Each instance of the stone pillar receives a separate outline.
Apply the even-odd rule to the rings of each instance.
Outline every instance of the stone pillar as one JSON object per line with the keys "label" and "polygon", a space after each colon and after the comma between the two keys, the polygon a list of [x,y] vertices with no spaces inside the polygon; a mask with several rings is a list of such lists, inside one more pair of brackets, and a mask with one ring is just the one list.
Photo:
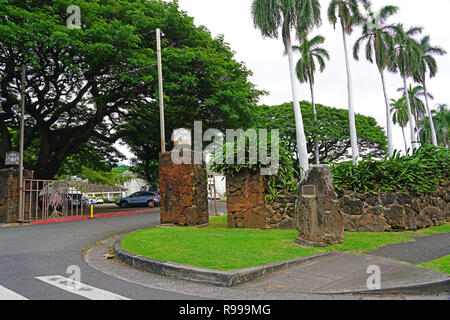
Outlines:
{"label": "stone pillar", "polygon": [[299,235],[295,242],[301,245],[312,246],[325,246],[344,242],[344,228],[343,219],[338,206],[338,197],[335,191],[332,175],[328,165],[314,165],[306,174],[305,178],[299,183],[298,188],[299,193],[296,204],[296,209],[298,217],[298,227]]}
{"label": "stone pillar", "polygon": [[207,195],[207,176],[205,164],[196,165],[192,156],[191,160],[191,164],[183,164],[177,165],[172,161],[171,152],[159,153],[160,186],[161,196],[161,203],[160,218],[161,224],[173,224],[181,226],[195,226],[205,224],[209,222],[208,204]]}
{"label": "stone pillar", "polygon": [[265,192],[263,180],[263,176],[258,173],[253,172],[247,169],[242,169],[241,171],[232,175],[227,174],[226,178],[226,182],[228,221],[228,228],[267,229],[266,219],[265,196]]}
{"label": "stone pillar", "polygon": [[[0,223],[16,223],[19,219],[18,207],[19,201],[19,171],[16,169],[0,169]],[[28,170],[24,170],[24,179],[33,179],[33,171]]]}

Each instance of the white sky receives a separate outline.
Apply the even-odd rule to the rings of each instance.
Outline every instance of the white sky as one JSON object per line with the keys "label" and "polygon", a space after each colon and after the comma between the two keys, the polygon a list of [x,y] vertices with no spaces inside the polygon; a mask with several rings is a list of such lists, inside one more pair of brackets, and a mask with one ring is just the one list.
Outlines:
{"label": "white sky", "polygon": [[[274,105],[292,101],[288,63],[287,59],[283,54],[282,39],[264,39],[259,31],[254,28],[250,12],[251,0],[179,0],[180,8],[193,17],[196,25],[205,25],[211,32],[213,37],[222,34],[235,52],[237,60],[243,62],[254,74],[251,80],[260,89],[268,91],[269,95],[261,98],[260,103]],[[324,73],[316,76],[315,96],[318,103],[339,108],[347,108],[347,92],[342,35],[337,25],[335,31],[326,17],[326,11],[330,0],[321,0],[323,26],[313,31],[312,35],[321,34],[327,39],[323,46],[329,51],[331,58]],[[448,16],[450,5],[450,0],[374,0],[374,11],[388,4],[397,6],[401,9],[398,14],[389,19],[389,23],[402,22],[406,28],[419,25],[424,27],[424,34],[431,35],[431,44],[440,46],[450,52],[450,23]],[[380,77],[376,66],[365,61],[363,47],[358,62],[351,58],[351,69],[353,81],[355,112],[374,117],[381,126],[386,127],[385,106]],[[437,77],[428,81],[428,91],[434,95],[435,100],[430,102],[433,109],[436,103],[450,103],[450,55],[437,58],[439,69]],[[386,78],[389,98],[400,98],[396,88],[402,87],[402,80],[398,74],[387,74]],[[394,130],[394,147],[403,151],[403,140],[401,130],[397,125]],[[300,87],[301,100],[310,100],[309,85],[297,83]],[[349,40],[349,55],[354,43],[361,33],[361,29],[357,28]],[[406,127],[405,133],[409,142],[409,131]]]}

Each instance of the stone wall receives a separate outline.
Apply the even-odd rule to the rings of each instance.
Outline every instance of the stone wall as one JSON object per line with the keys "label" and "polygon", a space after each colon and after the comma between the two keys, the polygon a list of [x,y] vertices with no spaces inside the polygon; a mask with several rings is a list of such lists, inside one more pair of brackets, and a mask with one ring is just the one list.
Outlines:
{"label": "stone wall", "polygon": [[278,197],[273,200],[275,201],[267,202],[266,207],[266,222],[267,228],[274,229],[296,229],[297,227],[298,221],[296,213],[295,208],[296,197],[292,196],[288,196],[284,197]]}
{"label": "stone wall", "polygon": [[[173,224],[183,226],[194,226],[208,223],[209,219],[207,196],[207,176],[205,164],[200,165],[192,164],[185,164],[175,165],[172,160],[170,151],[165,153],[160,153],[159,159],[160,177],[161,205],[160,215],[161,219],[161,224]],[[193,163],[193,157],[191,163]]]}
{"label": "stone wall", "polygon": [[[401,193],[374,195],[364,194],[354,195],[339,195],[339,210],[342,215],[345,231],[354,232],[379,232],[401,230],[415,230],[444,224],[450,221],[450,208],[449,204],[450,198],[450,184],[441,187],[433,194],[410,195]],[[227,174],[227,193],[228,227],[233,228],[282,229],[298,229],[298,215],[295,211],[296,197],[278,197],[272,202],[266,201],[262,176],[244,169],[233,176]]]}
{"label": "stone wall", "polygon": [[340,206],[343,216],[346,231],[355,232],[379,232],[401,230],[415,230],[444,224],[450,220],[450,194],[449,185],[439,187],[436,193],[432,194],[423,194],[415,196],[402,193],[376,195],[360,194],[355,196],[349,195],[345,195],[340,198]]}
{"label": "stone wall", "polygon": [[233,175],[226,174],[226,179],[228,222],[228,228],[266,229],[266,217],[265,198],[263,178],[260,174],[252,172],[245,168]]}
{"label": "stone wall", "polygon": [[[0,169],[0,223],[14,223],[18,222],[19,218],[18,208],[19,200],[19,171],[16,169]],[[33,171],[24,170],[24,179],[33,179]]]}

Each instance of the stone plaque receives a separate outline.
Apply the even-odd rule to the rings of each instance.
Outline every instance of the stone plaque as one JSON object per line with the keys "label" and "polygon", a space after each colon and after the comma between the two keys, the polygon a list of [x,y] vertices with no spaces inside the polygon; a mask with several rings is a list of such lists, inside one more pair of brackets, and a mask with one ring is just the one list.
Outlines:
{"label": "stone plaque", "polygon": [[316,196],[315,187],[314,185],[306,185],[302,186],[302,196]]}
{"label": "stone plaque", "polygon": [[5,166],[18,166],[19,164],[20,159],[20,155],[18,152],[12,151],[14,152],[10,152],[6,153]]}

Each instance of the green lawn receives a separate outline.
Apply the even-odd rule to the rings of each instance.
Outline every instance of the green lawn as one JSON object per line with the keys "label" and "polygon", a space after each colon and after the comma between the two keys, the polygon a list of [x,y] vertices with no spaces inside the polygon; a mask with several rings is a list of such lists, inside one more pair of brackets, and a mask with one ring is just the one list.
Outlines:
{"label": "green lawn", "polygon": [[419,266],[420,266],[438,271],[450,275],[450,254],[439,259],[419,264]]}
{"label": "green lawn", "polygon": [[383,245],[408,241],[413,241],[411,235],[426,235],[439,232],[450,232],[450,224],[440,227],[431,228],[420,232],[386,233],[346,233],[344,243],[324,248],[307,248],[296,245],[293,240],[298,236],[297,230],[263,230],[241,229],[227,229],[226,216],[210,217],[210,226],[206,228],[181,227],[173,228],[152,228],[133,232],[122,240],[122,247],[132,253],[160,260],[169,261],[216,270],[232,270],[315,254],[326,251],[335,250],[354,252],[361,252],[375,249]]}

